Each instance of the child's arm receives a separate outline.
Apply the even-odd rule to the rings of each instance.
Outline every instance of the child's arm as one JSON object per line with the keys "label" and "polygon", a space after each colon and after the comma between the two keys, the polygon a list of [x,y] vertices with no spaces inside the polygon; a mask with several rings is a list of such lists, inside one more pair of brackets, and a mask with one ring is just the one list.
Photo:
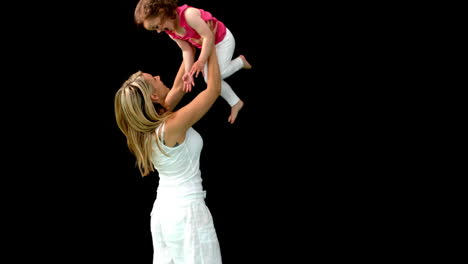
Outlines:
{"label": "child's arm", "polygon": [[184,81],[185,82],[184,89],[187,93],[191,91],[191,87],[194,86],[194,81],[192,77],[193,76],[189,74],[192,66],[194,62],[195,50],[195,48],[188,42],[183,40],[177,39],[175,39],[171,37],[177,44],[181,50],[182,54],[183,62],[185,70]]}
{"label": "child's arm", "polygon": [[185,72],[185,67],[184,62],[182,62],[178,72],[174,80],[174,81],[173,85],[166,97],[165,101],[165,105],[164,105],[167,110],[172,111],[180,101],[185,94],[184,87],[184,82],[182,78]]}
{"label": "child's arm", "polygon": [[207,61],[208,57],[211,53],[211,52],[214,47],[214,35],[213,33],[205,21],[201,18],[200,11],[194,8],[188,8],[185,12],[185,17],[188,24],[190,26],[200,35],[203,41],[202,46],[199,57],[196,62],[192,64],[190,72],[193,76],[194,72],[196,77],[198,76],[199,72],[203,72],[204,65]]}
{"label": "child's arm", "polygon": [[180,48],[182,52],[182,55],[186,72],[189,72],[192,65],[193,65],[194,59],[194,51],[191,44],[188,42],[184,40],[176,39],[173,38],[173,39],[177,44]]}

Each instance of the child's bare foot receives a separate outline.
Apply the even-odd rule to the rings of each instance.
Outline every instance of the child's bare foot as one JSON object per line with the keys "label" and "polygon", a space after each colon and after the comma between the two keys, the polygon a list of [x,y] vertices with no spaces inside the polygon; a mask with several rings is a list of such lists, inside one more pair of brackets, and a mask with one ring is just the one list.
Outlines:
{"label": "child's bare foot", "polygon": [[244,55],[242,55],[238,56],[242,59],[243,63],[244,64],[243,69],[251,69],[252,67],[250,63],[246,60]]}
{"label": "child's bare foot", "polygon": [[231,113],[228,119],[228,122],[232,124],[235,122],[237,116],[239,111],[240,111],[244,104],[242,100],[239,100],[239,102],[232,106],[231,109]]}

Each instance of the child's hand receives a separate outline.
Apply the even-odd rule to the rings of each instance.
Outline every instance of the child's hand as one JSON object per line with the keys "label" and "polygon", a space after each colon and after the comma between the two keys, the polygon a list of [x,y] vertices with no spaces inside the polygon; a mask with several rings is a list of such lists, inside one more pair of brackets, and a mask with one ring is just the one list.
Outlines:
{"label": "child's hand", "polygon": [[183,88],[184,92],[191,92],[191,90],[194,85],[194,81],[193,76],[189,73],[185,73],[182,78],[184,82],[184,86]]}

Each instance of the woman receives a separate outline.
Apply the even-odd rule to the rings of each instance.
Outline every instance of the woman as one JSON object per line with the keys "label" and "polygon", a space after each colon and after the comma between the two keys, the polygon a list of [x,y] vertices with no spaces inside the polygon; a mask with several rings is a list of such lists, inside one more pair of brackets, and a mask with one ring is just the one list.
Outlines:
{"label": "woman", "polygon": [[182,77],[185,72],[183,62],[180,68],[172,89],[167,88],[158,76],[154,77],[147,73],[139,72],[132,75],[115,94],[115,112],[117,123],[121,131],[125,134],[130,151],[135,155],[140,172],[144,177],[156,169],[159,176],[159,182],[156,199],[151,214],[151,228],[154,250],[153,263],[205,263],[218,264],[222,263],[219,244],[211,214],[204,201],[205,196],[199,165],[201,151],[203,144],[202,137],[191,127],[203,117],[212,106],[220,94],[221,88],[221,77],[216,53],[213,48],[208,60],[208,77],[207,88],[201,92],[189,103],[176,111],[172,111],[181,98],[183,87]]}

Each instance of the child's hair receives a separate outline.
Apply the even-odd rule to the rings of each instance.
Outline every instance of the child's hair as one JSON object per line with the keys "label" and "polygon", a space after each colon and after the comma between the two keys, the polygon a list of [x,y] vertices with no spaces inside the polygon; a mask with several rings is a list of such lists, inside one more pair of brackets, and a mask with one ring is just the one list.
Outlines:
{"label": "child's hair", "polygon": [[145,19],[153,17],[161,16],[161,23],[168,19],[176,19],[176,9],[178,6],[178,0],[140,0],[137,5],[135,9],[134,16],[135,23],[138,25],[142,25]]}

